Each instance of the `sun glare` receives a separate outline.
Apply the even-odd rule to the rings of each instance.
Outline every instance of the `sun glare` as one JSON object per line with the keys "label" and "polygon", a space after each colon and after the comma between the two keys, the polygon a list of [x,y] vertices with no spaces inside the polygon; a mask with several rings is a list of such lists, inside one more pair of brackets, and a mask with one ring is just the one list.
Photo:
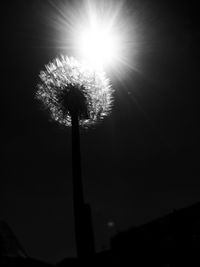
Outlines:
{"label": "sun glare", "polygon": [[79,54],[81,58],[95,68],[103,69],[103,68],[111,65],[116,58],[120,48],[120,45],[118,40],[117,35],[107,21],[102,22],[98,21],[98,17],[96,17],[95,21],[90,22],[87,26],[81,28],[80,32],[77,39],[77,49]]}
{"label": "sun glare", "polygon": [[117,53],[117,44],[114,43],[114,38],[113,34],[106,29],[104,29],[101,27],[96,27],[84,31],[81,35],[80,40],[80,52],[84,60],[89,62],[93,67],[98,68],[102,68],[106,65],[109,65],[115,57]]}
{"label": "sun glare", "polygon": [[61,54],[70,54],[79,60],[79,61],[89,65],[97,70],[109,72],[109,74],[113,73],[117,78],[121,77],[127,68],[135,69],[136,65],[136,58],[138,54],[139,44],[137,23],[134,22],[133,10],[127,4],[125,0],[114,1],[114,0],[79,0],[75,1],[70,1],[62,4],[56,5],[54,1],[50,1],[54,11],[51,17],[52,24],[55,28],[59,36],[56,37],[56,50],[60,49]]}

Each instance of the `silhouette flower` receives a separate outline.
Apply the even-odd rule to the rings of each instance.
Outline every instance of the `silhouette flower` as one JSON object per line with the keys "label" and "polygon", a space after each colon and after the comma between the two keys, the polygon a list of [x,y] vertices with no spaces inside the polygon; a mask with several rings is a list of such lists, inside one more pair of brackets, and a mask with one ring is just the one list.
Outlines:
{"label": "silhouette flower", "polygon": [[109,114],[111,110],[113,100],[112,96],[113,90],[109,81],[104,72],[96,71],[78,61],[72,57],[62,56],[55,59],[47,65],[45,65],[45,70],[42,70],[39,75],[40,81],[37,86],[36,98],[41,101],[50,112],[51,118],[66,126],[71,126],[71,117],[75,111],[78,116],[80,125],[87,128],[88,126],[93,125]]}

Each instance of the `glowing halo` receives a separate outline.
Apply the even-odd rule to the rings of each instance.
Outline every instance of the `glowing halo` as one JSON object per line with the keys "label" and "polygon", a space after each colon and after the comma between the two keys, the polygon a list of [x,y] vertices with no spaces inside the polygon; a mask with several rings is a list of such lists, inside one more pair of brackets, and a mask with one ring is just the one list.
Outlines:
{"label": "glowing halo", "polygon": [[80,92],[85,99],[87,109],[86,114],[80,114],[79,119],[79,124],[86,128],[96,123],[101,120],[110,113],[113,100],[112,96],[113,90],[109,81],[104,72],[95,71],[72,57],[63,56],[63,55],[45,65],[45,70],[42,70],[39,75],[40,81],[37,86],[36,98],[41,101],[50,112],[52,119],[66,126],[71,126],[71,116],[70,111],[63,103],[63,96],[75,91]]}

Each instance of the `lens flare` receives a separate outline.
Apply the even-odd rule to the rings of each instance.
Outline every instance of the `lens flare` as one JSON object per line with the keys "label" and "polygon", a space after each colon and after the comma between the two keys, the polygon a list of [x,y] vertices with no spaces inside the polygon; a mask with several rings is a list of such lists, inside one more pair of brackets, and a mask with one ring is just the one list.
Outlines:
{"label": "lens flare", "polygon": [[104,72],[96,71],[82,63],[71,57],[64,56],[62,55],[45,66],[45,70],[42,70],[39,75],[40,81],[37,86],[36,98],[41,101],[50,112],[52,119],[53,119],[63,125],[67,126],[71,126],[71,121],[70,104],[72,107],[74,103],[69,103],[71,94],[78,96],[77,100],[78,102],[81,96],[84,101],[84,106],[83,104],[79,116],[79,125],[86,128],[100,121],[110,113],[112,107],[113,99],[112,95],[113,91],[109,80],[106,76]]}
{"label": "lens flare", "polygon": [[115,62],[116,64],[117,55],[119,56],[122,44],[120,43],[119,34],[115,32],[113,26],[108,19],[103,16],[100,17],[98,13],[92,10],[92,14],[89,15],[86,23],[81,25],[77,31],[76,38],[74,38],[75,45],[77,49],[77,52],[82,59],[86,61],[94,68],[98,69],[102,69],[108,66],[110,66]]}
{"label": "lens flare", "polygon": [[76,1],[59,1],[61,2],[50,1],[52,9],[48,14],[49,23],[55,30],[55,44],[56,50],[62,54],[66,53],[72,55],[80,61],[84,61],[88,65],[97,70],[103,70],[119,79],[124,76],[127,70],[137,68],[137,61],[138,53],[141,47],[139,28],[136,22],[136,16],[133,16],[135,10],[133,10],[133,5],[127,4],[127,1],[121,0],[117,1],[111,0],[78,0]]}
{"label": "lens flare", "polygon": [[80,34],[80,39],[79,41],[80,45],[79,50],[84,60],[88,62],[91,66],[97,69],[103,69],[103,68],[106,64],[107,66],[112,63],[112,62],[115,58],[117,54],[118,46],[117,48],[117,43],[115,42],[115,38],[111,32],[108,31],[110,30],[105,29],[100,26],[95,26],[97,27],[92,27],[88,29],[87,29]]}
{"label": "lens flare", "polygon": [[123,1],[115,2],[117,1],[98,1],[83,1],[84,3],[81,7],[82,14],[74,22],[74,33],[71,38],[73,44],[78,57],[90,64],[93,68],[98,69],[110,70],[119,68],[121,64],[128,64],[128,56],[130,59],[130,49],[133,55],[136,51],[135,47],[136,43],[132,38],[135,32],[132,28],[132,32],[130,36],[130,24],[128,21],[128,14],[125,10],[125,6]]}

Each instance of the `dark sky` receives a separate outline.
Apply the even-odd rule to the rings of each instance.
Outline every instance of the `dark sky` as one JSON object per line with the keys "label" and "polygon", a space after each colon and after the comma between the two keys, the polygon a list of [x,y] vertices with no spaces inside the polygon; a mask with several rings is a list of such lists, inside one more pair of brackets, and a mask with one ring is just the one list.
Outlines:
{"label": "dark sky", "polygon": [[[81,133],[82,159],[85,193],[85,198],[91,202],[97,250],[108,247],[110,237],[115,233],[163,215],[171,211],[191,204],[200,200],[199,161],[199,140],[198,117],[199,101],[198,94],[200,82],[199,69],[199,54],[200,37],[197,5],[191,1],[176,1],[140,1],[134,6],[140,33],[145,35],[138,58],[139,71],[129,70],[126,78],[119,81],[112,77],[115,101],[112,114],[94,129]],[[53,262],[75,255],[73,216],[71,162],[71,142],[70,129],[64,129],[51,120],[34,98],[39,70],[61,52],[56,46],[55,29],[48,25],[48,12],[53,10],[49,1],[41,0],[19,1],[1,1],[2,32],[1,69],[3,82],[1,87],[2,111],[1,123],[3,159],[0,186],[1,193],[0,210],[0,217],[9,223],[27,252],[30,256]],[[115,222],[113,227],[108,226],[109,221]],[[68,3],[72,1],[57,1]]]}

